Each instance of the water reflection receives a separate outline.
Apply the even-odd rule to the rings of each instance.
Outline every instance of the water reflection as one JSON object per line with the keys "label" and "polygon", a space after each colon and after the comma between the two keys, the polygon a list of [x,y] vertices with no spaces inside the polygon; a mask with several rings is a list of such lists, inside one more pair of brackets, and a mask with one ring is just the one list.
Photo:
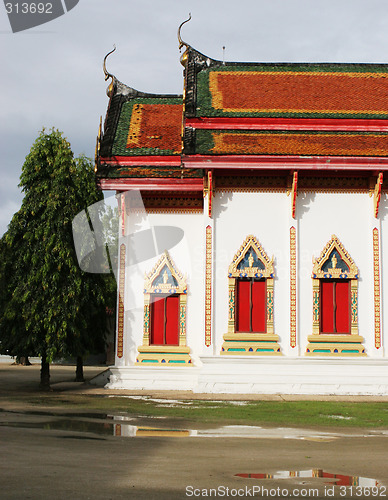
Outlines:
{"label": "water reflection", "polygon": [[179,428],[175,421],[165,418],[133,416],[124,414],[120,415],[111,415],[99,413],[59,413],[34,411],[36,412],[11,412],[4,411],[0,413],[1,418],[0,426],[77,432],[82,433],[91,433],[106,436],[125,437],[132,438],[136,437],[201,438],[240,438],[304,440],[319,442],[328,442],[342,438],[351,437],[377,437],[381,438],[388,437],[388,430],[368,430],[361,433],[327,432],[317,430],[281,427],[267,428],[259,426],[230,425],[213,428],[202,426],[202,428]]}
{"label": "water reflection", "polygon": [[[113,433],[115,436],[128,437],[159,436],[178,437],[237,438],[285,439],[291,439],[327,442],[337,439],[342,435],[326,432],[319,432],[307,429],[281,428],[265,428],[258,426],[230,425],[217,428],[193,429],[173,429],[160,426],[139,426],[128,423],[136,419],[121,416],[114,416],[114,429]],[[152,418],[147,420],[152,422]]]}
{"label": "water reflection", "polygon": [[326,484],[334,484],[338,486],[359,486],[366,487],[381,486],[381,482],[375,479],[363,477],[338,474],[323,471],[322,469],[309,469],[311,470],[293,471],[278,471],[275,473],[239,473],[234,475],[237,477],[255,479],[279,479],[302,478],[322,478],[327,479],[323,482]]}

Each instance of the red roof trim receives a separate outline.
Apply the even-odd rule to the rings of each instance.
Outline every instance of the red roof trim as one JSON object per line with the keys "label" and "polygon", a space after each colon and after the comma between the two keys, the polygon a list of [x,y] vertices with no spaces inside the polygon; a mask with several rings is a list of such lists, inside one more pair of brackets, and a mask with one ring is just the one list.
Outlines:
{"label": "red roof trim", "polygon": [[245,118],[218,117],[214,118],[187,118],[185,121],[185,126],[200,129],[241,130],[296,130],[339,131],[360,131],[377,132],[388,131],[388,120],[380,119],[327,119],[293,118]]}
{"label": "red roof trim", "polygon": [[191,192],[203,190],[203,178],[189,179],[177,179],[173,178],[169,179],[163,178],[129,178],[107,179],[97,179],[97,186],[102,190],[113,190],[122,191],[131,189],[135,189],[151,191],[189,191]]}
{"label": "red roof trim", "polygon": [[245,169],[271,169],[275,168],[278,170],[298,169],[303,170],[355,170],[372,171],[377,169],[382,170],[388,170],[388,158],[372,157],[345,157],[325,156],[315,157],[252,155],[221,155],[215,156],[207,155],[183,156],[183,167],[188,168],[195,168]]}
{"label": "red roof trim", "polygon": [[142,165],[151,166],[155,165],[160,166],[180,166],[181,162],[180,156],[164,156],[114,156],[106,158],[100,158],[99,160],[101,164],[112,166],[138,166]]}

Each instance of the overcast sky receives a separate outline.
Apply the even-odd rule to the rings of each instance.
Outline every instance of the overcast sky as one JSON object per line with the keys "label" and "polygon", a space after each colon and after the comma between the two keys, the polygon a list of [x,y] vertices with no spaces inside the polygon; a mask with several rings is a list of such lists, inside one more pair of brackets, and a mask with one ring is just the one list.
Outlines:
{"label": "overcast sky", "polygon": [[192,20],[182,29],[182,38],[198,50],[215,59],[222,59],[222,46],[226,46],[226,61],[286,62],[361,62],[388,63],[388,0],[103,0],[81,0],[70,12],[44,25],[13,34],[3,4],[0,4],[1,121],[0,144],[1,150],[0,173],[0,236],[5,232],[13,213],[19,209],[22,198],[18,185],[23,162],[42,127],[60,129],[70,141],[75,155],[83,153],[93,158],[100,115],[105,115],[108,100],[105,93],[106,85],[102,71],[103,56],[116,44],[117,50],[108,60],[108,70],[123,82],[139,90],[155,93],[182,93],[183,81],[176,34],[178,25],[192,12]]}

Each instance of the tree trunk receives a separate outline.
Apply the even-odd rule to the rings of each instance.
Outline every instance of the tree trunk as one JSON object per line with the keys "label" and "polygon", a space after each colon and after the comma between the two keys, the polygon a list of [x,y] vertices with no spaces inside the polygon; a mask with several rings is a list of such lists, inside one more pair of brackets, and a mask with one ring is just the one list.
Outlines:
{"label": "tree trunk", "polygon": [[31,364],[28,358],[28,356],[18,356],[16,359],[16,364],[19,364],[23,366],[30,366]]}
{"label": "tree trunk", "polygon": [[77,356],[76,376],[75,381],[78,382],[85,382],[83,371],[83,357],[81,356]]}
{"label": "tree trunk", "polygon": [[47,359],[46,354],[43,354],[41,360],[40,381],[40,389],[42,390],[46,390],[46,391],[50,390],[50,365],[48,361],[47,363]]}

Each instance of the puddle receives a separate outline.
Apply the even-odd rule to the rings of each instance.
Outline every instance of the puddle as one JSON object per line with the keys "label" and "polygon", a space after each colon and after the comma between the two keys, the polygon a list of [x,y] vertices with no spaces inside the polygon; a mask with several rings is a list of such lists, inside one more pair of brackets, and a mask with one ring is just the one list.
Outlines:
{"label": "puddle", "polygon": [[[122,437],[141,437],[145,436],[164,437],[185,437],[208,438],[225,438],[268,439],[285,439],[304,440],[318,442],[328,442],[347,437],[388,437],[388,431],[372,431],[360,434],[351,434],[328,432],[320,432],[308,429],[282,428],[265,428],[257,426],[249,426],[237,425],[225,426],[217,428],[197,429],[170,429],[161,426],[145,425],[141,426],[135,425],[136,419],[123,416],[114,416],[114,435]],[[153,418],[143,419],[143,420],[152,424]]]}
{"label": "puddle", "polygon": [[0,427],[6,427],[36,429],[41,429],[49,431],[54,430],[68,431],[72,432],[89,433],[108,436],[112,434],[112,429],[114,424],[108,422],[106,423],[91,422],[75,419],[57,419],[59,420],[43,421],[32,421],[28,422],[24,421],[8,422],[1,422]]}
{"label": "puddle", "polygon": [[111,436],[127,438],[141,437],[196,438],[220,438],[275,439],[304,440],[324,443],[347,437],[388,437],[388,430],[373,430],[358,434],[354,433],[326,432],[307,429],[285,428],[266,428],[259,426],[232,425],[213,428],[175,428],[175,424],[171,425],[165,417],[144,417],[125,415],[111,415],[100,413],[61,413],[37,411],[27,412],[8,412],[4,411],[0,413],[1,419],[0,426],[5,427],[38,429],[83,433],[87,433],[106,437]]}
{"label": "puddle", "polygon": [[333,484],[337,486],[352,486],[371,487],[382,486],[382,483],[376,479],[363,477],[338,474],[334,474],[329,472],[326,472],[321,469],[309,469],[311,470],[293,471],[278,471],[275,473],[241,473],[235,474],[235,477],[240,477],[246,479],[281,479],[304,478],[308,479],[322,478],[324,479],[323,484]]}

